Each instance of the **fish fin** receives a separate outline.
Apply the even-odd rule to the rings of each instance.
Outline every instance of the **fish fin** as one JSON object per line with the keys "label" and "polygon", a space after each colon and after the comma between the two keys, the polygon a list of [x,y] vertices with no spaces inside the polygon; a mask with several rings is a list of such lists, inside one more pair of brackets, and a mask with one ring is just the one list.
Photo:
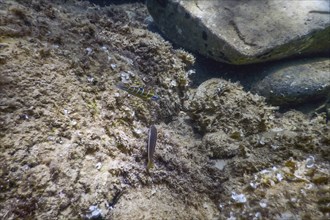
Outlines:
{"label": "fish fin", "polygon": [[152,169],[154,167],[154,163],[152,161],[148,161],[147,168],[147,170]]}

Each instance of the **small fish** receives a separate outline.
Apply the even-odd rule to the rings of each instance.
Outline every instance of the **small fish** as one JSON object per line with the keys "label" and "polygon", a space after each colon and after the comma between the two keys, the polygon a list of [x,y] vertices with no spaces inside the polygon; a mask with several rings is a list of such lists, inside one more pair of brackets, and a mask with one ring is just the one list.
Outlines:
{"label": "small fish", "polygon": [[155,94],[150,90],[146,91],[145,90],[143,87],[136,86],[132,86],[124,85],[126,84],[119,82],[117,85],[118,88],[123,90],[135,96],[148,100],[156,101],[159,100],[159,96]]}
{"label": "small fish", "polygon": [[155,126],[153,125],[151,125],[149,129],[148,138],[148,142],[147,149],[148,157],[147,170],[152,169],[154,165],[153,161],[153,157],[155,150],[157,138],[157,130]]}

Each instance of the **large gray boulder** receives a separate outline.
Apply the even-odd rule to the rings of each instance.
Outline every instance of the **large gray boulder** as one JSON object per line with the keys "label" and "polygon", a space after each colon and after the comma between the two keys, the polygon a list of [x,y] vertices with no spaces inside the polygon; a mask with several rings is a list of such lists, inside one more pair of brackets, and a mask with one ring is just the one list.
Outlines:
{"label": "large gray boulder", "polygon": [[242,64],[262,62],[270,60],[274,60],[300,54],[309,54],[330,51],[330,11],[329,0],[301,0],[297,1],[291,0],[200,0],[147,0],[147,7],[156,24],[163,33],[174,42],[183,47],[197,52],[218,61],[235,64]]}

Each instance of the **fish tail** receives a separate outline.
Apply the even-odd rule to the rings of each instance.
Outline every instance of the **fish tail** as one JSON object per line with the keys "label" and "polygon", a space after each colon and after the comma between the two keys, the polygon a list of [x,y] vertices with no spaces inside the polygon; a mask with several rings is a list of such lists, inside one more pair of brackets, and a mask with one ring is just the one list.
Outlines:
{"label": "fish tail", "polygon": [[147,170],[152,169],[154,167],[154,163],[152,161],[148,161],[147,166]]}

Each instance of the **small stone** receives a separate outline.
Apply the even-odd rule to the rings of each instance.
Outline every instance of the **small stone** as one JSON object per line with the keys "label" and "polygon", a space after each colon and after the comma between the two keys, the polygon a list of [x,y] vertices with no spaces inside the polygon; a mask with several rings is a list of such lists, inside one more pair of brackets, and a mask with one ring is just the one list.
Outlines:
{"label": "small stone", "polygon": [[283,177],[281,173],[277,173],[276,176],[277,179],[280,183],[283,179]]}
{"label": "small stone", "polygon": [[102,166],[102,163],[100,162],[98,162],[95,166],[97,170],[100,170]]}
{"label": "small stone", "polygon": [[262,208],[266,208],[267,207],[267,203],[266,200],[261,200],[259,203],[259,204]]}
{"label": "small stone", "polygon": [[231,198],[238,203],[245,203],[247,200],[244,194],[237,194],[234,192],[233,191]]}
{"label": "small stone", "polygon": [[95,219],[99,219],[102,218],[102,211],[96,206],[90,206],[89,208],[89,212],[86,216],[87,219],[91,219],[91,220]]}
{"label": "small stone", "polygon": [[93,77],[89,75],[87,76],[87,80],[89,83],[93,83],[94,81],[94,77]]}
{"label": "small stone", "polygon": [[93,51],[92,48],[89,47],[85,49],[88,56],[92,54]]}
{"label": "small stone", "polygon": [[117,65],[116,64],[112,64],[110,65],[112,69],[116,69]]}

